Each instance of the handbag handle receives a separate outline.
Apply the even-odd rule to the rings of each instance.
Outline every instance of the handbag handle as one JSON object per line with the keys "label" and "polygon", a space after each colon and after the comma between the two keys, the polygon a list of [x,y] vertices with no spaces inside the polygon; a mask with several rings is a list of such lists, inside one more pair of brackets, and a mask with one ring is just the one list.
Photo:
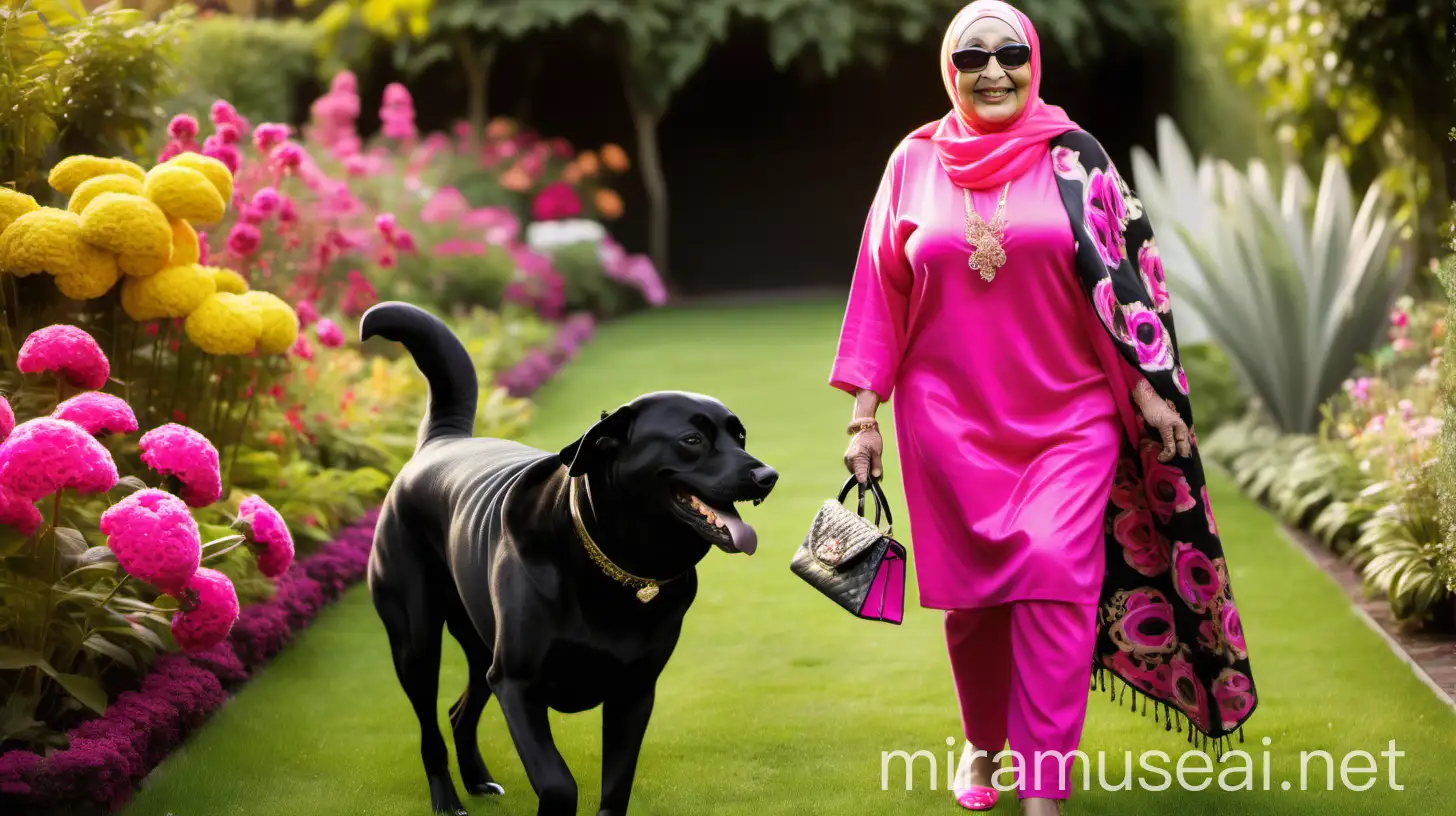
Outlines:
{"label": "handbag handle", "polygon": [[[892,535],[893,527],[893,520],[889,506],[877,479],[869,478],[869,490],[873,495],[875,506],[875,519],[874,524],[878,529],[882,510],[888,528],[886,533]],[[843,486],[837,499],[842,505],[852,487],[858,486],[858,514],[863,518],[865,514],[865,502],[866,486],[859,483],[855,476],[851,475]]]}

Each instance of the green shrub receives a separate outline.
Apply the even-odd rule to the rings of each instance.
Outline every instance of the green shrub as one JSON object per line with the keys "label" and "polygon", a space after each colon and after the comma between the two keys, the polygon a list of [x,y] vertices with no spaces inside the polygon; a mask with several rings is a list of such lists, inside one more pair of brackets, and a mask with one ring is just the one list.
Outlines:
{"label": "green shrub", "polygon": [[1189,345],[1181,350],[1181,360],[1190,384],[1190,395],[1197,429],[1201,433],[1210,433],[1226,423],[1240,419],[1248,411],[1248,401],[1240,388],[1226,354],[1215,343]]}
{"label": "green shrub", "polygon": [[[1442,533],[1442,543],[1438,548],[1438,569],[1449,591],[1456,593],[1456,420],[1456,411],[1452,411],[1456,403],[1456,338],[1456,333],[1449,326],[1445,333],[1440,370],[1440,390],[1446,418],[1443,423],[1439,444],[1437,487],[1440,526]],[[1456,294],[1456,255],[1447,256],[1440,269],[1441,282],[1447,293],[1448,303]],[[1452,239],[1452,249],[1456,251],[1456,239]]]}
{"label": "green shrub", "polygon": [[207,109],[216,98],[229,101],[243,116],[253,122],[298,122],[307,113],[298,106],[299,89],[316,77],[318,65],[314,50],[318,34],[312,24],[295,19],[278,20],[216,15],[194,22],[177,58],[188,81],[188,88],[167,104],[170,113]]}

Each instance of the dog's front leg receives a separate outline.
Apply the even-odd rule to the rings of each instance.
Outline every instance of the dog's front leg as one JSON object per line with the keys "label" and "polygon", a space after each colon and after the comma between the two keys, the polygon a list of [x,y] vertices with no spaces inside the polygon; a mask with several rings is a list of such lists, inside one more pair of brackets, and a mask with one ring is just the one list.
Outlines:
{"label": "dog's front leg", "polygon": [[539,798],[537,816],[575,816],[578,797],[577,785],[566,763],[554,743],[548,716],[548,705],[523,681],[504,679],[494,685],[493,690],[499,702],[511,736],[533,789]]}
{"label": "dog's front leg", "polygon": [[603,702],[602,797],[598,816],[626,816],[639,755],[655,701],[655,683],[650,682],[629,688]]}

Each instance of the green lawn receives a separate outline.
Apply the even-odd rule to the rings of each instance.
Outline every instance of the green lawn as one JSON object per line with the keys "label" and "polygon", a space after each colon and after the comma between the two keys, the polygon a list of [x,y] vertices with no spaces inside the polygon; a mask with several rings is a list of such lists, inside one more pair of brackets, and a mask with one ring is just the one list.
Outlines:
{"label": "green lawn", "polygon": [[[825,384],[840,317],[839,303],[657,312],[606,328],[565,375],[540,394],[540,411],[528,442],[553,450],[579,433],[603,410],[651,389],[682,389],[714,394],[738,413],[749,429],[749,448],[782,472],[772,500],[746,514],[761,534],[755,557],[710,555],[701,569],[701,593],[687,620],[682,642],[662,681],[634,795],[632,812],[646,816],[956,813],[943,780],[932,791],[925,762],[909,792],[899,765],[881,790],[881,751],[928,749],[945,763],[947,738],[958,734],[958,719],[937,613],[913,606],[903,627],[857,621],[801,584],[787,565],[814,511],[842,482],[843,427],[850,401]],[[1274,522],[1216,473],[1210,478],[1263,702],[1245,732],[1258,790],[1189,792],[1103,791],[1074,794],[1072,813],[1436,814],[1456,811],[1456,719],[1355,615],[1340,590],[1279,536]],[[127,816],[427,816],[429,809],[413,716],[391,670],[384,634],[362,585],[329,611],[152,777]],[[1186,750],[1183,738],[1093,694],[1083,747],[1092,757],[1105,750],[1108,783],[1123,779],[1125,752]],[[466,801],[473,814],[535,814],[535,800],[494,705],[482,721],[483,754],[508,794]],[[581,813],[594,813],[599,782],[599,715],[556,716],[552,727],[583,791]],[[1353,784],[1377,783],[1365,792],[1325,789],[1323,760],[1312,762],[1310,791],[1299,791],[1299,751],[1321,749],[1338,758],[1356,749],[1374,753],[1380,771],[1351,777]],[[464,660],[448,637],[440,704],[441,718],[464,684]],[[1388,789],[1388,760],[1377,755],[1393,740],[1404,754],[1394,765],[1399,792]],[[887,452],[887,485],[893,506],[902,506],[893,450]],[[1265,750],[1270,757],[1269,791],[1262,790]],[[1193,763],[1189,782],[1209,780]],[[1158,775],[1139,772],[1136,778],[1157,786]],[[996,811],[1016,812],[1008,794]],[[913,529],[900,524],[901,539],[913,541]]]}

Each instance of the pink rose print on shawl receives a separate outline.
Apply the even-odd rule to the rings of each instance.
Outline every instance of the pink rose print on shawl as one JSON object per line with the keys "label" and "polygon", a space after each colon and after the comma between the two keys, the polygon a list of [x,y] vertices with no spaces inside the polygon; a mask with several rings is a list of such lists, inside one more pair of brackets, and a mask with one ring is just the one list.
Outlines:
{"label": "pink rose print on shawl", "polygon": [[1176,467],[1158,461],[1157,456],[1161,449],[1161,443],[1150,439],[1143,439],[1140,450],[1150,507],[1160,521],[1166,523],[1177,513],[1192,510],[1197,504],[1191,492],[1191,488],[1182,472]]}
{"label": "pink rose print on shawl", "polygon": [[1119,651],[1102,657],[1103,665],[1115,672],[1133,686],[1147,694],[1158,697],[1170,697],[1172,692],[1172,678],[1169,665],[1161,663],[1145,665],[1134,660],[1128,652]]}
{"label": "pink rose print on shawl", "polygon": [[1173,625],[1173,609],[1162,593],[1150,586],[1131,591],[1120,591],[1114,594],[1107,607],[1109,620],[1107,630],[1112,641],[1119,649],[1130,653],[1137,659],[1144,660],[1172,653],[1178,645]]}
{"label": "pink rose print on shawl", "polygon": [[1052,149],[1051,156],[1055,173],[1062,178],[1084,182],[1087,177],[1087,173],[1080,161],[1079,152],[1063,146],[1059,146]]}
{"label": "pink rose print on shawl", "polygon": [[1200,498],[1204,508],[1209,531],[1211,535],[1217,536],[1218,532],[1217,525],[1212,510],[1207,488],[1206,486],[1201,489]]}
{"label": "pink rose print on shawl", "polygon": [[1113,522],[1114,537],[1122,549],[1124,560],[1142,575],[1154,577],[1165,573],[1169,567],[1169,556],[1168,549],[1154,527],[1152,517],[1147,509],[1134,507],[1123,511],[1116,516]]}
{"label": "pink rose print on shawl", "polygon": [[1231,657],[1236,660],[1246,659],[1247,654],[1241,621],[1235,602],[1230,598],[1226,597],[1221,606],[1218,616],[1219,627],[1222,631],[1223,641]]}
{"label": "pink rose print on shawl", "polygon": [[1126,224],[1127,210],[1115,176],[1094,167],[1087,181],[1084,206],[1086,226],[1105,265],[1110,268],[1116,268],[1127,255],[1123,228]]}
{"label": "pink rose print on shawl", "polygon": [[1125,342],[1131,342],[1126,327],[1120,317],[1120,313],[1111,278],[1104,278],[1094,286],[1092,297],[1096,312],[1106,328],[1116,337]]}
{"label": "pink rose print on shawl", "polygon": [[1251,682],[1247,675],[1232,668],[1223,670],[1213,683],[1213,696],[1218,705],[1222,728],[1232,729],[1251,712],[1254,704],[1254,699],[1251,693]]}
{"label": "pink rose print on shawl", "polygon": [[1174,381],[1175,386],[1180,393],[1187,396],[1189,392],[1189,388],[1186,373],[1183,367],[1180,365],[1175,368]]}
{"label": "pink rose print on shawl", "polygon": [[1188,658],[1189,651],[1185,645],[1169,662],[1173,699],[1180,710],[1201,728],[1206,728],[1208,720],[1208,702],[1207,695]]}
{"label": "pink rose print on shawl", "polygon": [[1138,471],[1138,463],[1130,454],[1124,454],[1119,458],[1111,490],[1110,499],[1117,508],[1124,510],[1135,508],[1146,508],[1147,502],[1143,482]]}
{"label": "pink rose print on shawl", "polygon": [[1206,555],[1186,542],[1175,542],[1172,549],[1172,559],[1175,588],[1179,596],[1190,609],[1200,613],[1207,611],[1221,595],[1225,584],[1214,564]]}
{"label": "pink rose print on shawl", "polygon": [[1174,367],[1174,357],[1171,338],[1158,315],[1141,303],[1136,302],[1122,306],[1128,334],[1135,346],[1140,367],[1147,371],[1169,370]]}
{"label": "pink rose print on shawl", "polygon": [[1155,310],[1160,313],[1167,313],[1171,311],[1171,300],[1166,284],[1166,280],[1162,261],[1155,239],[1148,239],[1143,242],[1138,254],[1138,264],[1141,277],[1153,301]]}

